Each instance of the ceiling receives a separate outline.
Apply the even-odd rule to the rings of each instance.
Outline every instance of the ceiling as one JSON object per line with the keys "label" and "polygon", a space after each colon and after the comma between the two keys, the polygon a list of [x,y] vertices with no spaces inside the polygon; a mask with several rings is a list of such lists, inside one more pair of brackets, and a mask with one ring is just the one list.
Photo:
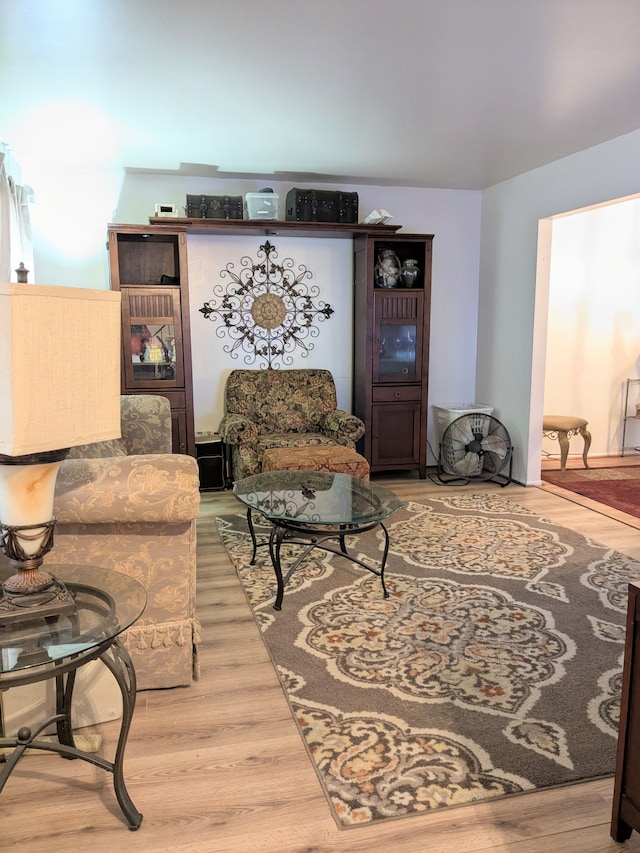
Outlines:
{"label": "ceiling", "polygon": [[634,0],[245,0],[0,0],[0,138],[8,142],[24,169],[40,166],[95,170],[119,168],[216,176],[252,175],[277,179],[481,189],[640,127],[640,2]]}

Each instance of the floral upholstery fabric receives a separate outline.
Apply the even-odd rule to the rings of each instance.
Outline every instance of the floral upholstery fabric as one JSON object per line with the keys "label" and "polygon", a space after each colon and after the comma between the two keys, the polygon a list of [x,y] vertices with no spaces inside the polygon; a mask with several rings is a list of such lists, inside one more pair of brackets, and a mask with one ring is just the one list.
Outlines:
{"label": "floral upholstery fabric", "polygon": [[190,684],[197,673],[198,623],[195,610],[196,558],[196,521],[200,499],[197,461],[189,456],[171,453],[171,421],[168,399],[159,396],[133,395],[122,397],[122,424],[123,442],[132,455],[67,459],[61,465],[57,481],[54,511],[56,518],[54,546],[44,564],[67,563],[94,565],[121,571],[140,581],[147,591],[147,606],[139,621],[122,635],[133,660],[139,689],[171,687]]}
{"label": "floral upholstery fabric", "polygon": [[121,457],[128,455],[124,441],[120,438],[87,444],[74,446],[69,451],[68,458],[76,459],[89,458],[98,458]]}
{"label": "floral upholstery fabric", "polygon": [[171,408],[166,397],[153,395],[129,395],[121,397],[121,417],[122,439],[126,446],[128,455],[143,454],[170,454],[172,450]]}
{"label": "floral upholstery fabric", "polygon": [[324,445],[326,446],[275,448],[265,450],[262,456],[262,471],[302,470],[307,471],[320,471],[345,474],[362,479],[368,480],[370,475],[370,469],[368,461],[354,450],[340,445]]}
{"label": "floral upholstery fabric", "polygon": [[260,472],[262,455],[269,448],[291,446],[341,445],[354,449],[356,441],[364,434],[364,424],[360,419],[337,408],[335,384],[330,371],[319,369],[304,369],[288,370],[267,369],[263,370],[233,370],[229,376],[226,387],[226,411],[219,428],[222,438],[232,449],[233,476],[236,480]]}
{"label": "floral upholstery fabric", "polygon": [[171,411],[167,398],[155,395],[122,395],[120,399],[121,403],[121,424],[122,438],[71,447],[68,459],[95,458],[108,458],[116,456],[156,453],[171,453]]}
{"label": "floral upholstery fabric", "polygon": [[198,485],[197,464],[195,470],[190,457],[179,454],[158,454],[123,457],[67,460],[61,464],[56,485],[55,515],[57,520],[56,537],[59,525],[68,523],[153,522],[177,522],[190,521],[197,516],[199,505],[199,489],[193,490],[194,485]]}

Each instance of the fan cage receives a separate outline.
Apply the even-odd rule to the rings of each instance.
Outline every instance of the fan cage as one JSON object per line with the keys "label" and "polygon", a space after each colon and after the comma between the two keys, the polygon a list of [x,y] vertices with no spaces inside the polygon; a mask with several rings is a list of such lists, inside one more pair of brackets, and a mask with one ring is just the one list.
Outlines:
{"label": "fan cage", "polygon": [[[440,467],[443,472],[456,478],[467,479],[482,477],[488,479],[501,473],[510,463],[512,449],[511,446],[509,433],[501,422],[488,414],[480,412],[470,412],[457,418],[450,423],[443,434],[440,449]],[[479,454],[477,464],[474,468],[463,473],[454,464],[460,459],[459,454],[450,441],[446,441],[447,432],[454,432],[456,421],[466,421],[471,432],[475,435],[480,435],[484,438],[495,429],[503,430],[508,449],[503,460],[495,458],[495,454],[489,453]]]}

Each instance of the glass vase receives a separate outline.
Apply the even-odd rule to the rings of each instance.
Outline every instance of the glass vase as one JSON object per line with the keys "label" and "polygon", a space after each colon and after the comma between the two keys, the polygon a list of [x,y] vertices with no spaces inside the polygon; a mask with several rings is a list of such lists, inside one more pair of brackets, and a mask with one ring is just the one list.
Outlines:
{"label": "glass vase", "polygon": [[402,265],[401,273],[401,277],[404,287],[410,288],[416,285],[420,272],[416,259],[406,259]]}

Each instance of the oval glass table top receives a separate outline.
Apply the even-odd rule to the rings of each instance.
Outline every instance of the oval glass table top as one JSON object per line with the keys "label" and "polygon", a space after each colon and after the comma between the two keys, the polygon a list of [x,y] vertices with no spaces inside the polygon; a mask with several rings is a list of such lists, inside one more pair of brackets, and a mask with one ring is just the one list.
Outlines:
{"label": "oval glass table top", "polygon": [[[24,619],[3,625],[0,612],[0,674],[13,673],[48,664],[55,663],[95,648],[116,637],[138,619],[146,607],[146,591],[138,581],[118,571],[83,565],[48,565],[43,567],[65,585],[71,594],[75,607],[45,617],[31,614],[26,609]],[[9,577],[14,571],[8,566],[0,566],[0,583]]]}
{"label": "oval glass table top", "polygon": [[382,486],[346,474],[312,471],[272,471],[254,475],[238,481],[234,485],[233,492],[240,502],[271,520],[307,526],[324,526],[333,527],[348,526],[359,527],[382,521],[404,505],[396,495]]}

